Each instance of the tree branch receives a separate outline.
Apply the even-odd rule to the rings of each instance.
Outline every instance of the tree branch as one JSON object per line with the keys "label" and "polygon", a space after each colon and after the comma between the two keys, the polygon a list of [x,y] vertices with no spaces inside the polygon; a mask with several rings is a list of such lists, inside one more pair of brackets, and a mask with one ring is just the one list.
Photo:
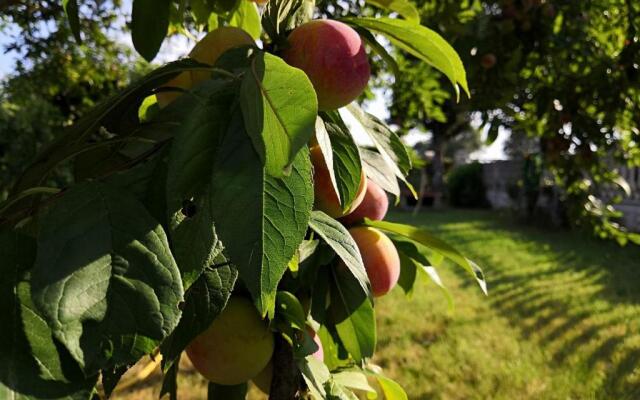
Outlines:
{"label": "tree branch", "polygon": [[275,346],[273,358],[273,376],[271,384],[269,400],[292,400],[297,398],[297,394],[300,384],[300,372],[295,361],[291,345],[280,335],[275,335]]}

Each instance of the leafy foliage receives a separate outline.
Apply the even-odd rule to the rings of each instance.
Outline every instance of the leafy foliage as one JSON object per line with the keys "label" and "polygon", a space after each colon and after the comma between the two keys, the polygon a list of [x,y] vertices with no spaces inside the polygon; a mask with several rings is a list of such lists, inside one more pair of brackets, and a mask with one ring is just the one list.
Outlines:
{"label": "leafy foliage", "polygon": [[433,134],[432,148],[436,153],[433,167],[445,171],[440,161],[449,142],[471,130],[468,123],[479,115],[487,127],[489,141],[495,139],[500,126],[510,130],[514,143],[526,137],[532,140],[534,146],[515,151],[518,157],[527,157],[532,152],[543,154],[545,169],[551,173],[561,190],[573,224],[590,227],[597,236],[614,238],[621,243],[637,238],[616,223],[615,213],[607,212],[607,202],[613,203],[622,196],[605,199],[602,194],[618,184],[619,174],[610,165],[639,165],[637,153],[631,149],[638,147],[638,83],[640,14],[636,2],[621,0],[606,0],[587,2],[546,1],[446,1],[416,0],[422,23],[435,27],[446,38],[453,41],[467,69],[472,97],[457,103],[443,88],[443,82],[434,70],[412,57],[397,54],[400,73],[395,75],[390,106],[391,120],[405,128],[418,127]]}
{"label": "leafy foliage", "polygon": [[486,206],[487,202],[485,196],[484,179],[482,173],[482,165],[478,162],[459,166],[450,171],[447,176],[447,184],[449,196],[449,200],[452,205],[462,207],[481,207]]}
{"label": "leafy foliage", "polygon": [[[356,398],[354,391],[374,392],[365,375],[374,374],[387,398],[407,398],[397,384],[383,377],[370,362],[376,347],[375,304],[371,294],[370,276],[357,245],[344,225],[314,208],[313,166],[309,154],[314,135],[331,167],[332,183],[345,210],[356,200],[363,172],[393,194],[399,195],[398,179],[404,182],[413,163],[397,135],[381,121],[353,104],[348,107],[375,144],[375,149],[361,148],[337,110],[319,114],[315,89],[305,72],[287,65],[279,56],[289,31],[312,17],[312,1],[274,0],[265,9],[259,26],[256,6],[246,1],[156,1],[134,0],[130,34],[136,49],[148,61],[155,57],[167,34],[197,27],[238,26],[261,38],[264,47],[250,46],[229,49],[211,66],[187,58],[161,66],[86,112],[34,158],[10,190],[10,198],[1,205],[0,268],[7,278],[0,282],[3,309],[9,317],[10,329],[2,332],[0,379],[0,394],[29,398],[88,398],[94,394],[97,377],[101,375],[103,392],[109,395],[127,369],[145,355],[161,353],[165,377],[161,392],[175,398],[180,356],[193,339],[209,328],[226,306],[229,296],[251,297],[260,317],[271,321],[269,335],[274,334],[273,379],[275,392],[309,394],[318,398]],[[348,21],[371,39],[376,32],[394,37],[393,42],[437,67],[465,91],[467,83],[458,56],[439,35],[418,24],[414,8],[407,2],[374,3],[402,15],[407,19],[351,17]],[[480,269],[450,246],[422,230],[403,225],[366,222],[429,248],[431,261],[448,258],[473,272],[482,285]],[[92,31],[84,26],[83,6],[68,0],[57,12],[66,12],[75,39],[92,41]],[[226,386],[210,383],[208,398],[244,398],[247,383]],[[57,187],[43,187],[62,165],[74,163],[74,179],[59,181]],[[206,79],[175,91],[172,85],[198,70]],[[168,104],[155,101],[164,91],[174,91],[177,97]],[[405,275],[402,284],[413,287],[417,274]],[[405,249],[409,259],[425,263],[421,255]]]}

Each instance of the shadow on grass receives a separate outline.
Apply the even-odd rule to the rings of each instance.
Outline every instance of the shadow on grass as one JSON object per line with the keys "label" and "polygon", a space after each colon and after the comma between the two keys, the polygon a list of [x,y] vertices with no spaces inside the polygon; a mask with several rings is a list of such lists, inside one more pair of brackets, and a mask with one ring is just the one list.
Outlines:
{"label": "shadow on grass", "polygon": [[[640,365],[640,302],[640,248],[631,246],[622,248],[613,243],[601,241],[579,232],[553,231],[519,225],[509,221],[506,217],[490,211],[448,211],[444,213],[426,212],[414,218],[410,214],[394,213],[391,219],[425,227],[437,233],[483,267],[489,286],[491,305],[528,339],[536,341],[549,357],[553,369],[569,367],[583,369],[590,380],[598,383],[599,393],[594,394],[603,398],[640,398],[640,377],[634,372]],[[463,270],[454,269],[464,280],[463,288],[476,285]]]}

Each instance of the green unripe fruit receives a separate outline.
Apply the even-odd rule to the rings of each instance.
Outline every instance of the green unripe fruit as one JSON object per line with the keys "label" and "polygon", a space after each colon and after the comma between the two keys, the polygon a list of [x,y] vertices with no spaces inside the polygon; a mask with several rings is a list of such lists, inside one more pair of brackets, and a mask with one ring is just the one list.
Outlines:
{"label": "green unripe fruit", "polygon": [[195,368],[205,377],[212,382],[223,385],[235,385],[248,381],[260,373],[268,364],[272,356],[274,348],[274,339],[272,333],[251,302],[243,297],[231,297],[223,311],[206,330],[193,340],[186,349],[187,354]]}

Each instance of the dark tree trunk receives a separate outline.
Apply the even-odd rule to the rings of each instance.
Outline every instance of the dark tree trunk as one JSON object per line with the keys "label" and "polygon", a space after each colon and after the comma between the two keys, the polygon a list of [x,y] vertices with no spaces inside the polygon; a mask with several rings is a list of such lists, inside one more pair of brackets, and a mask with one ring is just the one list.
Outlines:
{"label": "dark tree trunk", "polygon": [[274,366],[273,371],[273,376],[271,384],[269,400],[293,400],[298,398],[297,395],[300,385],[300,372],[295,361],[292,346],[280,335],[275,335],[275,347],[272,361]]}
{"label": "dark tree trunk", "polygon": [[444,156],[446,141],[446,125],[437,126],[432,132],[433,134],[432,146],[433,145],[434,156],[432,162],[432,171],[433,175],[431,178],[431,187],[434,197],[433,208],[440,208],[443,206],[444,182],[445,167],[444,162]]}

